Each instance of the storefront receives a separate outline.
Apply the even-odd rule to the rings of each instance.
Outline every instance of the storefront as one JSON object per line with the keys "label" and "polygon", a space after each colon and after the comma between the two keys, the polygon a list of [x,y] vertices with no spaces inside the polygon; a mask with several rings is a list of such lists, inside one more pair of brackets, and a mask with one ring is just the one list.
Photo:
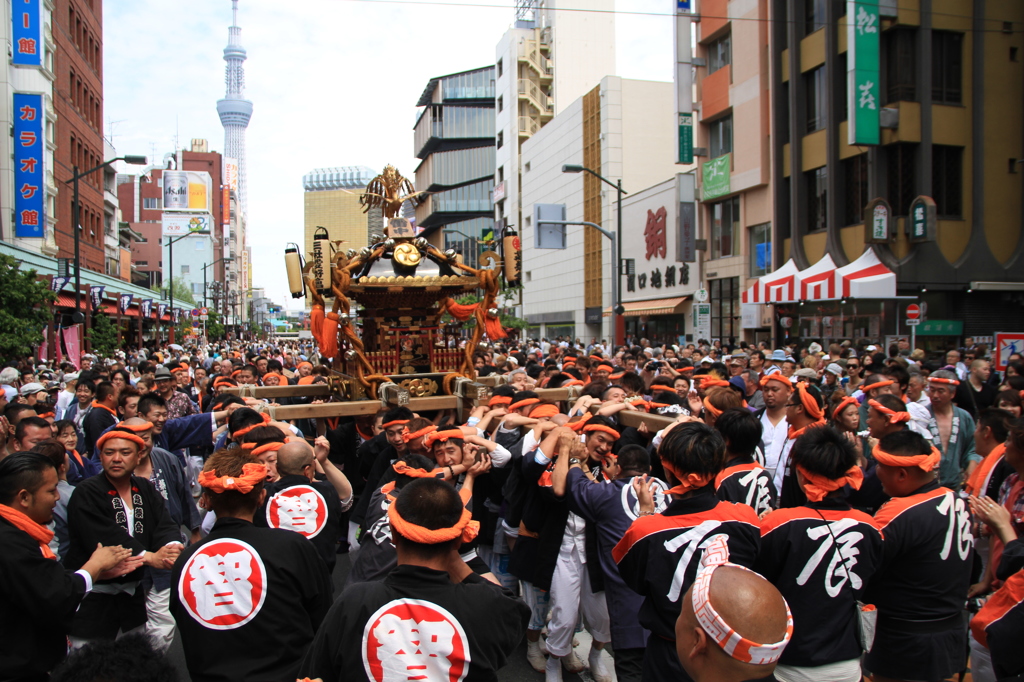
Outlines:
{"label": "storefront", "polygon": [[900,308],[911,300],[897,300],[895,274],[880,262],[870,247],[856,261],[838,268],[828,255],[810,267],[800,271],[791,259],[778,270],[762,277],[741,296],[744,317],[764,316],[764,309],[773,308],[776,344],[817,341],[824,346],[832,342],[847,339],[857,342],[869,341],[879,343],[888,335],[900,333]]}
{"label": "storefront", "polygon": [[[675,177],[652,187],[628,196],[623,201],[623,238],[621,246],[623,267],[621,295],[626,337],[635,340],[646,339],[652,343],[684,344],[693,333],[692,315],[692,295],[699,287],[700,278],[698,264],[687,260],[693,254],[687,246],[696,234],[692,204],[681,200],[687,196],[685,189],[692,176],[680,173]],[[604,316],[611,315],[611,308],[605,308]]]}

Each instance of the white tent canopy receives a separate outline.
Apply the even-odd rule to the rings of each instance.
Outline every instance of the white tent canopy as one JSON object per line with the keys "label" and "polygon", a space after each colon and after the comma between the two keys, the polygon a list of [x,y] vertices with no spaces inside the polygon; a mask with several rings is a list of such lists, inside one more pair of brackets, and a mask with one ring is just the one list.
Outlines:
{"label": "white tent canopy", "polygon": [[815,264],[801,271],[791,258],[779,270],[760,277],[757,282],[742,294],[741,300],[742,304],[789,303],[804,301],[821,301],[847,298],[874,299],[894,298],[896,294],[896,275],[881,263],[872,249],[868,248],[857,260],[839,269],[828,254]]}

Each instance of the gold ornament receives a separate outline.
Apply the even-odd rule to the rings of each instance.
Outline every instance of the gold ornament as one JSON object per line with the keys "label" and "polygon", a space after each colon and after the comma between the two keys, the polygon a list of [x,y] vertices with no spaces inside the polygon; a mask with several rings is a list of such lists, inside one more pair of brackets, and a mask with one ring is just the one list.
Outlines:
{"label": "gold ornament", "polygon": [[421,260],[421,256],[420,252],[413,244],[407,243],[403,243],[395,246],[393,258],[401,265],[411,267],[417,266]]}

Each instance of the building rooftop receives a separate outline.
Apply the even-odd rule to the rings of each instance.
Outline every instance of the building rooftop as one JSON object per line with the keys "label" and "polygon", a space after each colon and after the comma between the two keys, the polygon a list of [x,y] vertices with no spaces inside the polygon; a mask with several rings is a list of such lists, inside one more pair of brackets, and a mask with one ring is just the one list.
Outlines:
{"label": "building rooftop", "polygon": [[[487,66],[433,78],[429,81],[416,106],[421,107],[430,104],[435,90],[439,83],[450,79],[459,81],[461,76],[490,71],[489,85],[468,90],[464,88],[457,88],[455,97],[461,99],[465,98],[494,99],[494,84],[493,77],[494,65]],[[444,93],[446,97],[452,96],[448,93]]]}
{"label": "building rooftop", "polygon": [[342,189],[363,189],[378,174],[366,166],[346,166],[315,169],[303,176],[303,187],[306,192]]}

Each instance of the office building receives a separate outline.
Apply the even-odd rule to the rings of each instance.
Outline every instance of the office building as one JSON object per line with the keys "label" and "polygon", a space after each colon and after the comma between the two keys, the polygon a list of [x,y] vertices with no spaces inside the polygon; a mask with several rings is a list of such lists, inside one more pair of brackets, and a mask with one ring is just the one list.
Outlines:
{"label": "office building", "polygon": [[592,0],[588,5],[589,12],[565,11],[565,0],[552,0],[541,5],[537,0],[517,0],[515,24],[501,37],[496,47],[496,85],[495,102],[496,132],[494,210],[498,232],[507,224],[518,230],[523,228],[521,145],[550,121],[554,116],[595,87],[604,76],[616,73],[614,0]]}
{"label": "office building", "polygon": [[493,238],[494,220],[492,197],[495,186],[495,66],[489,66],[430,79],[417,104],[421,109],[414,127],[414,155],[421,160],[415,172],[416,190],[430,192],[416,207],[416,224],[422,235],[440,249],[455,248],[462,252],[465,262],[472,266],[476,265],[482,242]]}
{"label": "office building", "polygon": [[[613,260],[609,241],[592,227],[570,226],[537,232],[532,215],[534,204],[565,204],[566,220],[594,222],[607,230],[616,230],[616,190],[588,173],[563,173],[564,164],[581,164],[614,183],[620,179],[625,190],[635,193],[674,177],[680,168],[675,164],[675,123],[672,84],[605,76],[597,86],[573,102],[522,145],[523,277],[523,311],[533,337],[572,336],[589,342],[594,338],[612,338],[611,267]],[[623,243],[644,239],[647,218],[635,219],[623,208]],[[673,291],[677,297],[690,294],[699,281],[699,274],[691,269],[689,284]]]}
{"label": "office building", "polygon": [[740,295],[752,280],[771,270],[773,208],[770,97],[770,72],[765,58],[769,41],[768,3],[703,0],[700,21],[696,22],[695,77],[695,143],[701,164],[698,223],[708,248],[698,255],[703,262],[711,312],[710,338],[726,341],[764,340],[770,337],[770,315],[762,314],[746,329],[741,318]]}
{"label": "office building", "polygon": [[[965,336],[981,336],[1024,325],[1024,262],[1019,256],[1022,243],[1022,174],[1024,74],[1024,4],[1012,2],[963,3],[946,0],[827,2],[823,0],[778,0],[771,5],[772,145],[774,188],[775,267],[791,260],[800,271],[819,263],[840,269],[870,250],[883,268],[895,273],[896,293],[927,303],[927,320],[917,328],[919,347],[950,347]],[[806,338],[858,335],[909,335],[904,308],[909,301],[851,299],[812,293],[776,306],[776,335]],[[859,85],[854,97],[848,96],[848,78]],[[842,318],[851,321],[837,329],[834,323]],[[704,0],[702,12],[715,2]]]}

